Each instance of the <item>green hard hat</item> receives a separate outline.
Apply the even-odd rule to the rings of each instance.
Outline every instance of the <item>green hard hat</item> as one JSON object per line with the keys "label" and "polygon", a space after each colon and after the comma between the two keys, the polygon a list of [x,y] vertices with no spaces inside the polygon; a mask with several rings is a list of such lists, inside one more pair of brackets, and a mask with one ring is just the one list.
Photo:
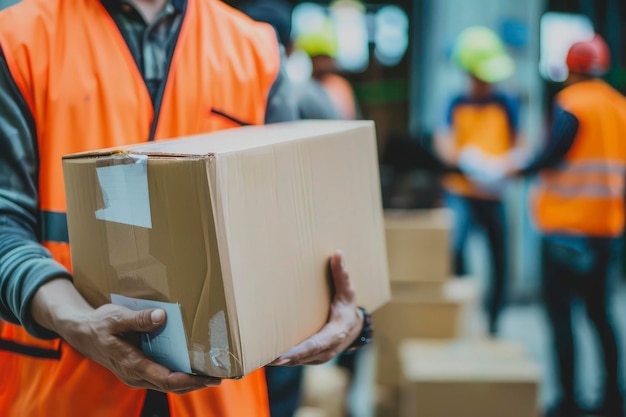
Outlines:
{"label": "green hard hat", "polygon": [[325,18],[322,24],[313,29],[305,30],[296,37],[295,42],[295,46],[305,52],[311,57],[322,55],[332,57],[336,57],[338,48],[336,34],[332,22],[329,18]]}
{"label": "green hard hat", "polygon": [[508,78],[514,73],[515,65],[512,59],[507,53],[503,43],[496,33],[486,27],[478,26],[474,26],[468,28],[461,32],[457,39],[453,50],[452,57],[453,62],[461,68],[483,81],[489,83],[496,83],[504,80]]}

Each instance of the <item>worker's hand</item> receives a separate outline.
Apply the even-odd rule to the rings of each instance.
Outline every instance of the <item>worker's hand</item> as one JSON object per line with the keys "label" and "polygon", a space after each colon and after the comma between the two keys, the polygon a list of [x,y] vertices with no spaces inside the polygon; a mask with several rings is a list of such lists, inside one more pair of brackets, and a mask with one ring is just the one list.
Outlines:
{"label": "worker's hand", "polygon": [[329,260],[335,288],[335,296],[330,309],[329,319],[326,325],[318,333],[296,346],[274,361],[271,365],[280,366],[290,366],[325,363],[347,349],[356,339],[360,335],[363,325],[363,317],[356,304],[354,289],[350,281],[342,252],[338,251]]}
{"label": "worker's hand", "polygon": [[531,153],[525,148],[519,147],[513,149],[509,151],[506,157],[506,176],[510,178],[519,177],[523,168],[527,167],[531,159]]}
{"label": "worker's hand", "polygon": [[457,151],[454,139],[450,132],[438,132],[434,137],[433,144],[435,153],[443,163],[451,167],[457,166],[458,162],[458,158]]}
{"label": "worker's hand", "polygon": [[153,332],[165,323],[165,312],[160,309],[151,309],[136,311],[112,304],[106,304],[97,309],[91,308],[77,291],[71,282],[65,279],[57,279],[44,284],[38,291],[33,299],[32,310],[33,318],[41,325],[55,332],[80,353],[104,366],[112,372],[123,382],[131,387],[144,388],[165,392],[184,393],[210,386],[219,385],[220,379],[195,376],[179,372],[174,372],[146,357],[139,348],[139,334]]}

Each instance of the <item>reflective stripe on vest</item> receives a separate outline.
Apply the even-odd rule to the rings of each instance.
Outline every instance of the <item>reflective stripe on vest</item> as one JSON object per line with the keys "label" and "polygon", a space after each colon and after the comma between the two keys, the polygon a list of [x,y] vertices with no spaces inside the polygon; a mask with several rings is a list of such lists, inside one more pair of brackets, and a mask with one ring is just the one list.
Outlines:
{"label": "reflective stripe on vest", "polygon": [[557,168],[547,171],[541,180],[540,185],[544,192],[560,195],[569,198],[619,198],[624,194],[625,186],[626,165],[619,162],[576,161],[562,164]]}
{"label": "reflective stripe on vest", "polygon": [[66,213],[46,211],[41,211],[41,241],[48,242],[69,243],[67,220]]}
{"label": "reflective stripe on vest", "polygon": [[43,359],[61,359],[61,352],[60,343],[57,343],[58,347],[56,348],[48,348],[29,345],[19,343],[13,340],[7,340],[0,338],[0,350],[11,352],[21,355]]}
{"label": "reflective stripe on vest", "polygon": [[[39,197],[43,243],[57,261],[70,268],[64,186],[61,161],[63,155],[90,150],[196,134],[264,122],[268,93],[278,73],[280,58],[275,33],[269,25],[255,23],[219,0],[188,0],[187,6],[165,84],[154,107],[135,62],[115,23],[98,0],[28,0],[0,12],[0,43],[11,74],[31,112],[37,128],[39,167]],[[114,416],[140,416],[145,391],[128,388],[106,369],[81,355],[68,345],[57,341],[40,341],[28,335],[22,327],[0,322],[0,337],[7,342],[53,349],[60,346],[60,360],[45,360],[0,349],[0,409],[3,416],[41,417],[55,415],[67,417]],[[192,416],[217,417],[269,417],[264,375],[261,369],[238,382],[224,381],[220,387],[202,390],[190,394],[169,396],[172,417]]]}

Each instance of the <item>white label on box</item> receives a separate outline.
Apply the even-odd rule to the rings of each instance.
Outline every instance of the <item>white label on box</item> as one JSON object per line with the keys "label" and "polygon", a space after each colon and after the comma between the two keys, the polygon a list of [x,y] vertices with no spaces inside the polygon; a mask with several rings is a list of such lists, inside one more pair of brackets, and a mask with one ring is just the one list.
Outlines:
{"label": "white label on box", "polygon": [[143,155],[130,156],[135,162],[131,164],[123,164],[96,168],[98,179],[102,192],[105,208],[96,210],[95,215],[97,219],[147,228],[152,228],[147,173],[147,156]]}
{"label": "white label on box", "polygon": [[165,325],[156,331],[151,333],[142,335],[141,340],[141,347],[144,353],[158,363],[165,366],[173,371],[183,372],[191,374],[191,369],[180,305],[176,303],[169,303],[147,300],[132,298],[116,294],[111,294],[111,303],[122,306],[136,311],[146,309],[159,308],[164,310],[166,314],[166,321]]}

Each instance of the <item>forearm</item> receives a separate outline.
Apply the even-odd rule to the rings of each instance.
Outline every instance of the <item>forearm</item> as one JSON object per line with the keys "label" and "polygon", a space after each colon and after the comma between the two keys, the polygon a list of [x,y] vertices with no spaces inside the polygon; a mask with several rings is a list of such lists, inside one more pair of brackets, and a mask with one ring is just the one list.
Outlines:
{"label": "forearm", "polygon": [[40,286],[33,297],[30,311],[33,319],[38,325],[63,337],[65,331],[75,325],[77,317],[82,317],[94,310],[84,299],[79,293],[70,280],[59,278],[53,279]]}
{"label": "forearm", "polygon": [[550,133],[547,144],[542,153],[523,167],[520,171],[520,175],[531,175],[536,174],[541,170],[553,167],[560,163],[572,147],[578,131],[579,121],[574,115],[562,109],[557,107],[555,111],[556,115]]}
{"label": "forearm", "polygon": [[56,278],[61,278],[69,282],[70,274],[60,265],[52,259],[47,251],[36,241],[25,232],[19,228],[2,225],[0,229],[0,316],[8,321],[22,324],[28,332],[42,338],[54,338],[55,334],[38,325],[31,315],[31,303],[38,289],[45,283]]}

